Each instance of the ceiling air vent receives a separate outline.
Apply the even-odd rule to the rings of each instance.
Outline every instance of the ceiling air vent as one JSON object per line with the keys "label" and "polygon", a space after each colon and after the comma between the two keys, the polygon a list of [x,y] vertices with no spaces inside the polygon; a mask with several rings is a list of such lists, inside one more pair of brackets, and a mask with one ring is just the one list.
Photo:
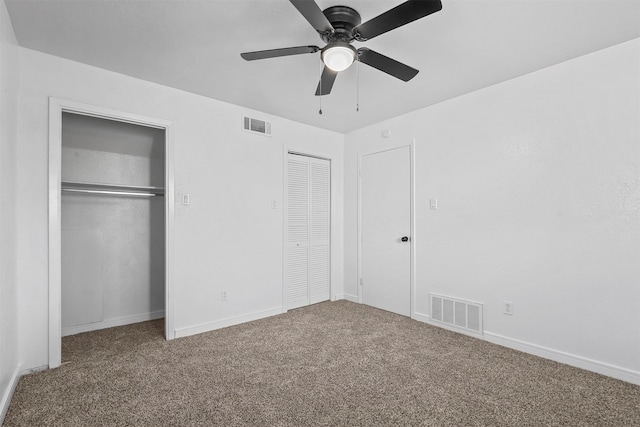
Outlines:
{"label": "ceiling air vent", "polygon": [[254,133],[256,133],[267,136],[271,136],[271,122],[266,121],[246,116],[243,116],[243,130]]}

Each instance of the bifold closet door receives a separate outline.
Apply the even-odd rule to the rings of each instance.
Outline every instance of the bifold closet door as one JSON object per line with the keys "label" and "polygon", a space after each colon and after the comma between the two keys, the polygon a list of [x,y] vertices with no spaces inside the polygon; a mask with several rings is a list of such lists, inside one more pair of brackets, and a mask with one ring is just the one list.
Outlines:
{"label": "bifold closet door", "polygon": [[286,247],[287,255],[285,301],[286,308],[290,309],[316,303],[330,299],[330,161],[300,155],[288,154],[287,191],[287,236]]}

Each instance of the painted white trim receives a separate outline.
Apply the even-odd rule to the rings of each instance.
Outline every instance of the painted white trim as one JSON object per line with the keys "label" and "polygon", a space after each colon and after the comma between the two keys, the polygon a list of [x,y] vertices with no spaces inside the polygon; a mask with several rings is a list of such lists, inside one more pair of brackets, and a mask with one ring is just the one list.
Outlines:
{"label": "painted white trim", "polygon": [[173,296],[175,247],[175,181],[174,177],[175,171],[174,130],[170,121],[164,124],[165,136],[165,244],[165,307],[164,311],[165,323],[165,339],[170,340],[175,338],[175,321],[174,300]]}
{"label": "painted white trim", "polygon": [[283,306],[246,314],[227,318],[211,322],[202,323],[197,325],[176,329],[174,337],[179,338],[193,335],[211,331],[252,321],[285,313],[287,311]]}
{"label": "painted white trim", "polygon": [[449,331],[459,333],[474,338],[483,339],[483,336],[475,332],[471,332],[461,328],[430,319],[430,316],[425,314],[418,314],[418,315],[412,318],[412,319],[426,323],[432,326],[438,327]]}
{"label": "painted white trim", "polygon": [[415,174],[416,169],[415,162],[416,157],[415,154],[415,137],[410,144],[410,243],[410,297],[410,317],[415,316],[416,298],[416,275],[417,271],[416,264],[416,241],[418,234],[416,228],[416,221],[415,202],[416,198],[415,189],[416,191]]}
{"label": "painted white trim", "polygon": [[347,293],[343,294],[343,299],[347,300],[348,301],[356,303],[359,303],[359,298],[357,295],[345,294]]}
{"label": "painted white trim", "polygon": [[430,323],[430,318],[428,315],[416,312],[413,312],[411,318],[414,320],[419,321],[425,323]]}
{"label": "painted white trim", "polygon": [[49,369],[49,366],[47,365],[42,365],[40,366],[39,366],[23,370],[20,374],[20,376],[23,376],[39,372],[44,371]]}
{"label": "painted white trim", "polygon": [[48,248],[49,310],[48,318],[49,322],[48,351],[49,368],[57,368],[61,363],[61,204],[60,188],[61,184],[62,131],[62,113],[67,112],[161,129],[165,129],[165,276],[165,311],[166,339],[174,338],[173,300],[172,296],[173,278],[174,204],[174,152],[172,122],[168,121],[53,97],[49,97],[49,194],[48,229],[49,244]]}
{"label": "painted white trim", "polygon": [[357,301],[353,301],[362,304],[363,302],[363,294],[362,290],[363,284],[362,255],[362,173],[363,153],[359,153],[357,161],[357,243],[357,277],[356,281],[357,297]]}
{"label": "painted white trim", "polygon": [[131,315],[108,319],[98,322],[68,327],[62,329],[62,337],[88,332],[108,328],[120,326],[147,321],[159,319],[165,317],[165,310],[159,310],[157,311]]}
{"label": "painted white trim", "polygon": [[640,372],[602,362],[565,352],[534,344],[485,331],[484,337],[477,337],[492,343],[548,359],[607,376],[638,385],[640,385]]}
{"label": "painted white trim", "polygon": [[6,389],[2,392],[2,399],[0,402],[0,425],[3,425],[4,419],[8,410],[10,403],[18,383],[21,376],[21,365],[17,365],[15,369],[8,384]]}
{"label": "painted white trim", "polygon": [[428,315],[415,313],[413,319],[437,327],[502,346],[547,359],[617,379],[628,382],[633,384],[640,385],[640,372],[613,365],[554,349],[507,337],[492,332],[484,331],[484,335],[480,335],[455,328],[449,326],[438,322],[431,321]]}
{"label": "painted white trim", "polygon": [[49,323],[48,346],[48,358],[49,366],[53,368],[60,366],[61,362],[61,262],[61,185],[62,119],[63,103],[53,98],[49,98],[49,147],[48,184],[49,190],[48,199],[48,233],[49,241],[48,252],[49,308],[48,319]]}
{"label": "painted white trim", "polygon": [[344,294],[342,293],[338,293],[334,295],[334,297],[330,300],[332,301],[336,301],[344,299]]}
{"label": "painted white trim", "polygon": [[288,220],[288,148],[283,143],[282,150],[283,162],[282,169],[283,167],[282,183],[283,193],[282,200],[280,204],[282,208],[282,274],[281,305],[286,312],[286,303],[287,299],[286,295],[288,275],[287,276],[288,254],[287,248],[288,232],[287,228]]}

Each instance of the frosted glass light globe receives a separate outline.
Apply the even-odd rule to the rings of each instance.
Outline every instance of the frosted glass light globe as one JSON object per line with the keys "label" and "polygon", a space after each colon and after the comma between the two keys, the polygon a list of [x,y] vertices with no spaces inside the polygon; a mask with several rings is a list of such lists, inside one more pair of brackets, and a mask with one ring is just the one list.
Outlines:
{"label": "frosted glass light globe", "polygon": [[353,48],[344,46],[333,46],[322,52],[322,59],[325,65],[332,70],[337,72],[345,70],[352,64],[355,58],[355,52]]}

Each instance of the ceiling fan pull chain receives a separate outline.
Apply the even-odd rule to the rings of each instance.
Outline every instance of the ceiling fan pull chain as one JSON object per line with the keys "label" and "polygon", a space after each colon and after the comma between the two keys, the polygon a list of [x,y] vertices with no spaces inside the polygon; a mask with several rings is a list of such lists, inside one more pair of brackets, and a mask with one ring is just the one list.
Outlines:
{"label": "ceiling fan pull chain", "polygon": [[[322,115],[323,114],[322,109],[322,77],[320,78],[319,87],[319,103],[320,107],[319,110],[319,114]],[[321,60],[321,76],[324,69],[324,64]]]}
{"label": "ceiling fan pull chain", "polygon": [[356,98],[357,96],[356,103],[356,111],[359,112],[359,66],[360,62],[359,53],[357,55],[356,74]]}

